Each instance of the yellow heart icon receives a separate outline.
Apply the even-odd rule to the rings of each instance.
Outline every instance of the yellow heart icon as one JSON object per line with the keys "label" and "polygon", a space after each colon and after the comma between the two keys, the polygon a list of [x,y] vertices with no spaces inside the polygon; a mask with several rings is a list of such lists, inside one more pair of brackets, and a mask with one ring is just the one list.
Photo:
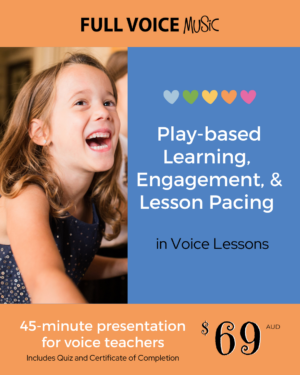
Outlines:
{"label": "yellow heart icon", "polygon": [[206,90],[205,89],[202,93],[202,96],[205,101],[210,104],[212,104],[216,99],[218,95],[218,92],[216,90],[212,90],[210,93]]}

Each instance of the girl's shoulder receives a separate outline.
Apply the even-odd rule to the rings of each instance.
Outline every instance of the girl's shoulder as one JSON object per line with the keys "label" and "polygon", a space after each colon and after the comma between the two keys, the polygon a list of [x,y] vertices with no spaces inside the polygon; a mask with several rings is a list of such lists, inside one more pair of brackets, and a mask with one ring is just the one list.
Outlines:
{"label": "girl's shoulder", "polygon": [[8,224],[12,227],[18,222],[30,221],[34,216],[37,220],[41,220],[47,222],[49,221],[49,216],[50,208],[48,200],[44,191],[38,185],[31,184],[21,190],[17,197],[11,199],[4,196],[0,197],[0,244],[11,244],[8,235]]}
{"label": "girl's shoulder", "polygon": [[3,204],[4,209],[6,214],[7,223],[11,223],[16,222],[22,220],[29,220],[34,217],[41,220],[45,219],[49,220],[49,216],[50,208],[48,200],[45,193],[42,188],[34,184],[30,184],[21,190],[21,191],[16,197],[12,199],[5,197]]}
{"label": "girl's shoulder", "polygon": [[8,210],[11,208],[19,208],[23,207],[27,208],[31,210],[38,207],[42,210],[49,210],[49,203],[45,193],[42,188],[35,184],[30,184],[22,189],[16,197],[12,199],[6,197],[2,197],[4,200],[3,204],[5,209]]}
{"label": "girl's shoulder", "polygon": [[0,244],[3,245],[8,245],[10,244],[7,232],[7,220],[6,215],[5,202],[6,198],[0,196]]}

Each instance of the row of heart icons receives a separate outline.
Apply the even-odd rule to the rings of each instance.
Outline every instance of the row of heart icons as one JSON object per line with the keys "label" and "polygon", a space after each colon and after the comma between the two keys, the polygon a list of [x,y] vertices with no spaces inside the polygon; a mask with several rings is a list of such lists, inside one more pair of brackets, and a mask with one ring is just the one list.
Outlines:
{"label": "row of heart icons", "polygon": [[[171,93],[169,90],[165,90],[163,94],[164,97],[168,103],[173,104],[176,102],[179,97],[179,91],[174,89]],[[222,99],[227,103],[231,105],[237,96],[237,93],[234,89],[229,92],[224,89],[221,93]],[[205,90],[201,92],[203,98],[207,103],[211,104],[218,98],[218,93],[215,89],[210,92]],[[256,96],[256,91],[252,90],[248,92],[242,89],[240,95],[244,102],[248,104],[252,103]],[[197,99],[199,94],[197,90],[194,90],[190,92],[186,89],[183,93],[183,97],[188,103],[193,104]]]}

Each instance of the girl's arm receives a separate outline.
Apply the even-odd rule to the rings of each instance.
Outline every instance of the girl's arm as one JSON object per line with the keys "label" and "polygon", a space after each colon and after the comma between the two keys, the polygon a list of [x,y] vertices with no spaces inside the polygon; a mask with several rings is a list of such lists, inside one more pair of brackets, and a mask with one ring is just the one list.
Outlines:
{"label": "girl's arm", "polygon": [[31,299],[31,303],[85,303],[85,300],[70,278],[66,275],[64,265],[51,231],[49,223],[49,203],[42,189],[35,185],[30,185],[23,190],[15,199],[6,199],[5,203],[7,218],[7,231],[13,253],[24,282]]}
{"label": "girl's arm", "polygon": [[122,259],[118,258],[112,258],[96,255],[89,268],[84,276],[84,279],[87,280],[104,279],[113,277],[120,276],[127,274],[127,265],[128,263],[126,258]]}

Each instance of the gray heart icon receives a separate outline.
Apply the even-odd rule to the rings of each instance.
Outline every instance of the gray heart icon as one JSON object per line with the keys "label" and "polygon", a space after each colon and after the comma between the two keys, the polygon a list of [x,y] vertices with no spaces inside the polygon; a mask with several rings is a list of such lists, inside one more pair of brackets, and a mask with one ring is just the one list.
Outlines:
{"label": "gray heart icon", "polygon": [[175,90],[172,91],[172,94],[169,90],[165,90],[163,94],[164,97],[168,103],[173,104],[176,102],[179,96],[179,91]]}

